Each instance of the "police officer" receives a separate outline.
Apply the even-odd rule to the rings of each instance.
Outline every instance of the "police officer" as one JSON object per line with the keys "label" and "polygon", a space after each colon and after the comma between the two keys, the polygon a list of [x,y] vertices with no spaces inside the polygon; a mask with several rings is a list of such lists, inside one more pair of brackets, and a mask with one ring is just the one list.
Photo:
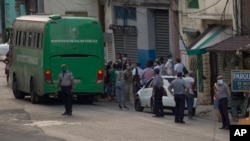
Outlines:
{"label": "police officer", "polygon": [[[168,88],[169,92],[173,95],[174,95],[174,99],[176,104],[175,111],[175,123],[185,123],[184,119],[184,115],[185,103],[186,94],[188,91],[189,90],[188,87],[185,82],[186,81],[182,79],[183,72],[178,72],[177,74],[177,78],[171,82]],[[172,90],[173,88],[174,92]]]}
{"label": "police officer", "polygon": [[152,83],[153,85],[153,90],[154,106],[154,110],[155,116],[153,117],[163,117],[164,115],[163,111],[163,107],[162,98],[164,89],[163,86],[163,80],[160,75],[159,76],[160,71],[157,67],[155,70],[154,68],[154,78]]}
{"label": "police officer", "polygon": [[72,73],[67,70],[67,66],[64,64],[62,64],[61,66],[62,72],[59,74],[59,78],[56,90],[56,95],[58,90],[60,86],[61,90],[61,92],[63,99],[65,107],[65,112],[61,115],[67,115],[71,116],[72,114],[72,97],[74,85],[74,81],[73,81],[74,79]]}
{"label": "police officer", "polygon": [[228,99],[230,98],[231,94],[229,87],[224,81],[223,83],[223,75],[222,77],[221,75],[217,77],[217,88],[215,92],[215,95],[218,100],[219,106],[218,104],[222,120],[222,127],[219,129],[224,129],[229,130],[230,122],[228,114]]}

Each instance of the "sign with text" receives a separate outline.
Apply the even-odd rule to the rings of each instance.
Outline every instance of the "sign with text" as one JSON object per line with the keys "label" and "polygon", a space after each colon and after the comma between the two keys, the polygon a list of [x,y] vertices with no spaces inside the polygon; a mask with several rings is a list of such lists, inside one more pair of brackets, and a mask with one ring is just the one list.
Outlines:
{"label": "sign with text", "polygon": [[250,125],[230,125],[230,141],[249,141],[250,135]]}
{"label": "sign with text", "polygon": [[237,91],[240,92],[249,92],[250,90],[250,70],[232,70],[231,77],[231,90],[237,92]]}

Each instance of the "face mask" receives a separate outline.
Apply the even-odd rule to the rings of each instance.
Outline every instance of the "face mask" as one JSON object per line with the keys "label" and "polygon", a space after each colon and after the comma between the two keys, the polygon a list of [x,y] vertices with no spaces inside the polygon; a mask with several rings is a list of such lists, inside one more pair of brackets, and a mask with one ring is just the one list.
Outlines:
{"label": "face mask", "polygon": [[217,80],[218,85],[219,84],[222,84],[223,82],[223,80]]}
{"label": "face mask", "polygon": [[66,68],[62,68],[62,72],[66,73],[65,72],[68,70]]}

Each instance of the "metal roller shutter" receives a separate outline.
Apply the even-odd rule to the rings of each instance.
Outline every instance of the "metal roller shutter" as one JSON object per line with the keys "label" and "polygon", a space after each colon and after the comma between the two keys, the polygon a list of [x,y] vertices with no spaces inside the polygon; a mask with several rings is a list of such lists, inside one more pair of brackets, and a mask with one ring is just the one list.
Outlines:
{"label": "metal roller shutter", "polygon": [[116,30],[114,30],[114,37],[115,49],[115,53],[123,53],[127,54],[127,57],[131,63],[135,63],[138,62],[138,58],[137,41],[137,36],[136,32],[127,33],[123,34],[124,33]]}
{"label": "metal roller shutter", "polygon": [[166,60],[166,58],[170,51],[170,47],[169,30],[169,11],[167,10],[155,10],[155,37],[156,53],[156,57],[164,57]]}

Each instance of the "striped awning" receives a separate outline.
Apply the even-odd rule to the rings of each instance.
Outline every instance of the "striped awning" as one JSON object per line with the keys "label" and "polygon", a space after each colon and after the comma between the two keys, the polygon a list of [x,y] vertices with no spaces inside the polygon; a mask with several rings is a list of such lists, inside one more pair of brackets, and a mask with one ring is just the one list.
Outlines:
{"label": "striped awning", "polygon": [[206,48],[212,46],[220,42],[233,36],[233,30],[225,26],[216,26],[210,29],[209,29],[199,36],[190,46],[188,50],[187,49],[187,54],[190,55],[198,55],[206,53],[205,47]]}

